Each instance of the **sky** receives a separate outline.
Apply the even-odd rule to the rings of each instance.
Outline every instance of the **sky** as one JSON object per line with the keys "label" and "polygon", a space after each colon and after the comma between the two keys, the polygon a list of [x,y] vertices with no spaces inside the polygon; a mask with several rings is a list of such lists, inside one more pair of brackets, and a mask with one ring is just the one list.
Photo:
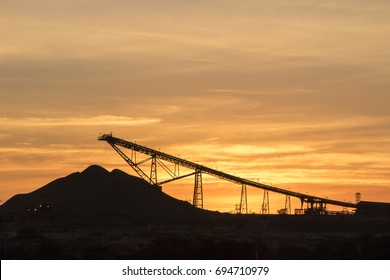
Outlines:
{"label": "sky", "polygon": [[[92,164],[98,164],[109,170],[116,168],[135,174],[107,143],[96,141],[100,133],[106,133],[153,148],[239,176],[291,190],[343,201],[355,201],[355,192],[361,192],[362,200],[390,202],[390,22],[390,2],[386,0],[297,0],[293,1],[227,0],[79,0],[75,1],[43,0],[0,0],[0,199],[3,203],[15,194],[30,192],[55,179],[83,169]],[[203,180],[204,208],[231,212],[240,200],[241,186],[204,176]],[[193,178],[162,187],[164,191],[179,199],[192,200]],[[248,208],[255,213],[260,211],[263,192],[257,189],[248,189]],[[285,196],[270,193],[270,207],[272,214],[284,206]],[[293,207],[297,208],[299,203],[292,198]]]}

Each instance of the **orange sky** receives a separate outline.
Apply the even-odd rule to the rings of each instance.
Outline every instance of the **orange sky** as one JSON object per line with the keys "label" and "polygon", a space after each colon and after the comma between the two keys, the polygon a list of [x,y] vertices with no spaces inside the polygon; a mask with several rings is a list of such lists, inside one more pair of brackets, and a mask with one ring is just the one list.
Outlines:
{"label": "orange sky", "polygon": [[[126,139],[230,173],[297,191],[339,200],[354,201],[354,192],[361,192],[363,200],[390,202],[390,78],[390,35],[390,2],[381,0],[313,1],[254,1],[250,0],[172,1],[134,1],[112,0],[50,1],[2,0],[0,15],[0,197],[3,203],[14,194],[29,192],[57,178],[85,168],[91,164],[99,164],[108,169],[119,168],[134,174],[107,144],[95,140],[100,132],[113,132],[114,136]],[[239,200],[240,186],[204,177],[205,208],[231,211]],[[192,195],[192,179],[163,188],[170,194],[181,199],[189,199]],[[249,194],[249,208],[257,213],[260,208],[262,191],[250,189]],[[284,196],[271,194],[271,212],[283,206]],[[293,207],[298,207],[298,201],[293,201]]]}

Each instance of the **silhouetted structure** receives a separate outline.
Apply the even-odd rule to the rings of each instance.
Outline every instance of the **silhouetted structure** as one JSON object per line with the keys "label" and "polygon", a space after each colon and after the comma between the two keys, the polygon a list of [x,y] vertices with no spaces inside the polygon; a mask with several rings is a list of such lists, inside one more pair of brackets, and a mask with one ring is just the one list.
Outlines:
{"label": "silhouetted structure", "polygon": [[263,199],[263,201],[261,209],[261,214],[270,214],[269,205],[269,195],[268,190],[264,190]]}
{"label": "silhouetted structure", "polygon": [[241,190],[241,196],[240,200],[239,213],[242,214],[248,214],[247,196],[247,189],[245,184],[243,184]]}
{"label": "silhouetted structure", "polygon": [[[352,208],[356,208],[357,204],[309,195],[291,191],[242,178],[235,176],[183,159],[134,143],[129,141],[112,136],[112,134],[103,134],[98,137],[98,140],[107,142],[135,171],[142,179],[155,185],[160,185],[190,176],[195,174],[194,194],[193,199],[193,205],[197,207],[203,208],[203,196],[201,174],[203,173],[217,177],[237,184],[259,188],[264,190],[299,198],[301,202],[301,211],[295,211],[296,214],[301,212],[312,215],[325,215],[329,213],[326,209],[327,204]],[[163,161],[173,163],[175,166],[174,170],[178,170],[177,166],[182,166],[195,171],[185,175],[180,175],[168,167]],[[157,174],[157,165],[159,165],[170,175],[171,179],[163,181],[158,181]],[[152,162],[150,176],[149,176],[140,168],[140,164],[149,160]],[[138,152],[147,155],[151,157],[137,163],[136,153]],[[123,147],[131,150],[131,157],[129,157],[118,147]],[[263,213],[268,212],[263,209],[266,205],[269,211],[269,201],[263,200],[263,206],[261,212]],[[305,202],[307,209],[302,209]]]}

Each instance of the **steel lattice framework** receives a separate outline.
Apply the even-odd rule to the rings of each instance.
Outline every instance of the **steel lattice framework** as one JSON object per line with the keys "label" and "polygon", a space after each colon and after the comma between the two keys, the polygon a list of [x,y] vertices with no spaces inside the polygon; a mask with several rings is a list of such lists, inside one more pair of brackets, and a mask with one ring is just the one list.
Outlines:
{"label": "steel lattice framework", "polygon": [[[195,174],[195,183],[193,204],[198,207],[203,208],[202,173],[210,175],[233,183],[257,188],[281,194],[298,198],[301,200],[301,206],[305,203],[309,205],[308,209],[325,209],[327,204],[352,208],[357,208],[357,204],[309,195],[264,184],[236,176],[201,165],[190,161],[155,150],[129,141],[112,136],[112,134],[103,134],[98,137],[98,140],[107,142],[135,171],[141,178],[155,185],[160,185],[190,176]],[[138,152],[151,157],[138,163],[135,156],[128,157],[118,146],[132,150],[132,152]],[[157,164],[161,166],[171,177],[171,179],[157,182]],[[139,165],[149,160],[152,160],[150,176],[145,173],[139,166]],[[179,165],[194,171],[194,172],[180,176],[178,170]],[[163,161],[166,161],[175,164],[175,172],[166,166]]]}

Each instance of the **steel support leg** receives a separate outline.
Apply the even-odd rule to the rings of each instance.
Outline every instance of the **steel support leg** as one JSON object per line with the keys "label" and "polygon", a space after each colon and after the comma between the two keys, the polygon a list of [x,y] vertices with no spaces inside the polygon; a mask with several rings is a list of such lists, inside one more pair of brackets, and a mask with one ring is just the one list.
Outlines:
{"label": "steel support leg", "polygon": [[239,213],[242,214],[246,214],[248,213],[247,200],[247,192],[246,185],[244,184],[242,185],[241,194],[240,204]]}
{"label": "steel support leg", "polygon": [[152,156],[151,161],[150,179],[150,184],[157,185],[157,160],[156,156]]}
{"label": "steel support leg", "polygon": [[264,190],[263,200],[261,214],[270,214],[269,207],[269,197],[268,190]]}
{"label": "steel support leg", "polygon": [[287,195],[286,198],[285,204],[286,214],[289,214],[290,216],[291,212],[291,200],[289,195]]}
{"label": "steel support leg", "polygon": [[193,204],[195,207],[203,209],[203,199],[202,180],[202,172],[199,170],[198,169],[195,173],[194,193],[193,196]]}

